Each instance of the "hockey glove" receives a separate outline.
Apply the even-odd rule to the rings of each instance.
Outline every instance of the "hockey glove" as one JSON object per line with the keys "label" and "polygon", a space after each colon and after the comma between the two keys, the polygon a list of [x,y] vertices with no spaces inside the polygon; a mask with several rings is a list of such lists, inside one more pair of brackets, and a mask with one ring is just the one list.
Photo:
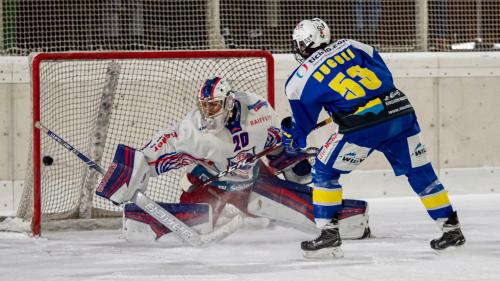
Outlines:
{"label": "hockey glove", "polygon": [[297,153],[301,147],[305,147],[305,142],[302,137],[296,125],[293,121],[291,117],[287,117],[282,120],[281,124],[282,138],[282,144],[285,149],[287,153],[292,154]]}

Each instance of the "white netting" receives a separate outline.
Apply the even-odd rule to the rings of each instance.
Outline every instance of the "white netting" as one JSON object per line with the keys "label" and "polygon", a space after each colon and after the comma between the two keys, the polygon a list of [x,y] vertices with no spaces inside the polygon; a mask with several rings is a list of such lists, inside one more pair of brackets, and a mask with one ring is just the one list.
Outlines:
{"label": "white netting", "polygon": [[[175,123],[196,106],[196,94],[204,81],[213,74],[226,78],[235,90],[253,92],[268,98],[272,94],[268,92],[268,81],[272,81],[272,72],[268,72],[268,68],[273,68],[269,53],[259,52],[259,57],[230,57],[236,53],[245,55],[246,51],[236,51],[223,57],[199,58],[197,52],[182,52],[189,55],[185,58],[169,58],[169,52],[142,53],[140,59],[135,52],[123,53],[121,59],[97,59],[100,55],[96,53],[84,54],[95,59],[64,59],[69,54],[61,53],[58,59],[42,60],[40,64],[40,122],[104,168],[111,163],[117,144],[121,143],[140,149],[159,130]],[[112,215],[118,209],[106,200],[93,196],[101,176],[90,169],[77,157],[52,139],[42,133],[40,151],[42,157],[49,156],[54,160],[50,166],[41,165],[42,213],[45,218],[91,217]],[[146,194],[152,199],[164,202],[177,202],[180,194],[179,186],[180,172],[173,171],[151,180]],[[28,219],[33,213],[33,178],[32,174],[33,160],[30,159],[23,197],[17,215]],[[150,53],[163,58],[148,58]]]}
{"label": "white netting", "polygon": [[490,50],[494,43],[500,43],[500,0],[262,0],[174,0],[166,1],[148,0],[9,0],[3,2],[3,53],[26,55],[31,51],[168,50],[190,49],[190,50],[235,48],[242,49],[264,49],[277,53],[288,53],[291,49],[291,33],[296,23],[303,18],[321,17],[332,27],[334,37],[347,37],[373,44],[382,51],[441,51],[450,49],[451,44],[470,42],[480,38],[482,44],[478,45],[480,50]]}

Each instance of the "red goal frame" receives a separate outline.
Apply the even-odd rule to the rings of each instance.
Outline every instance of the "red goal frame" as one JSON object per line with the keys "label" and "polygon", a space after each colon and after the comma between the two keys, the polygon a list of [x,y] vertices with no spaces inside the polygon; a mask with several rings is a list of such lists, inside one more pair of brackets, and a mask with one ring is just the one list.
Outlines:
{"label": "red goal frame", "polygon": [[32,121],[33,145],[33,216],[31,226],[33,236],[40,236],[41,232],[42,203],[41,200],[41,158],[40,147],[41,143],[40,130],[34,125],[40,121],[40,65],[43,61],[72,60],[89,60],[124,59],[182,59],[195,58],[199,59],[208,58],[262,58],[266,60],[267,68],[268,90],[268,100],[273,108],[275,95],[274,92],[274,60],[272,54],[266,51],[252,50],[208,50],[206,51],[149,51],[97,52],[69,52],[39,53],[33,56],[31,63],[33,115]]}

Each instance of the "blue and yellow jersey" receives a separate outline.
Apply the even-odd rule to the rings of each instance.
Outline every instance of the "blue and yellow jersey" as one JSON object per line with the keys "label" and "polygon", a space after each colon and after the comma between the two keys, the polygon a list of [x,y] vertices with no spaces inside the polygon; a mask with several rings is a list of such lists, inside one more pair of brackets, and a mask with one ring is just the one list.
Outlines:
{"label": "blue and yellow jersey", "polygon": [[[323,107],[339,125],[341,129],[358,128],[359,123],[369,123],[374,120],[359,119],[360,115],[373,117],[384,111],[384,116],[387,116],[387,109],[383,99],[389,93],[395,89],[392,74],[377,51],[371,46],[352,40],[342,39],[313,54],[301,65],[296,69],[286,82],[286,94],[290,102],[294,120],[305,137],[316,124],[319,115]],[[405,95],[398,91],[398,95]]]}

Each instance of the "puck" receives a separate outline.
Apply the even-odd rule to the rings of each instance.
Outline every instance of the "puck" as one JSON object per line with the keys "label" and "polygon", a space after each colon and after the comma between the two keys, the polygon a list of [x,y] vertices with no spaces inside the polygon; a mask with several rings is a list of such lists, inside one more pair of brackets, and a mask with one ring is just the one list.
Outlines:
{"label": "puck", "polygon": [[46,166],[51,166],[53,164],[54,160],[52,157],[48,156],[44,156],[42,159],[43,164]]}

